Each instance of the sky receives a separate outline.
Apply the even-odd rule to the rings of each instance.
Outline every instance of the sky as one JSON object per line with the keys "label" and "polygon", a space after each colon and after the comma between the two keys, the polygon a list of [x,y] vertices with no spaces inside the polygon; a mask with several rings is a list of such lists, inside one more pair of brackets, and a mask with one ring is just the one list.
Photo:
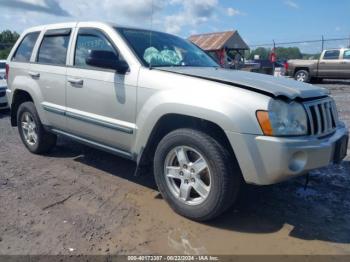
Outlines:
{"label": "sky", "polygon": [[[274,40],[279,42],[320,39],[323,34],[327,38],[350,37],[350,0],[212,0],[0,0],[0,31],[7,29],[14,30],[20,33],[27,28],[36,25],[69,21],[102,21],[113,22],[123,25],[138,26],[144,28],[152,28],[186,37],[193,34],[217,31],[238,30],[243,39],[250,45],[270,43]],[[314,44],[303,43],[299,46],[307,51],[315,48]],[[347,45],[350,41],[336,43],[330,43],[335,47]]]}

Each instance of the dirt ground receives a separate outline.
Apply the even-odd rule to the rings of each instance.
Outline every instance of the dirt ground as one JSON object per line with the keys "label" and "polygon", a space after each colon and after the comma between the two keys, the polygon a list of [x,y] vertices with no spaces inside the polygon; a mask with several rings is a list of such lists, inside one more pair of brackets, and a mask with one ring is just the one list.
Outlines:
{"label": "dirt ground", "polygon": [[[151,174],[139,177],[134,176],[135,164],[131,162],[68,140],[60,139],[57,148],[47,156],[38,156],[29,153],[22,144],[15,128],[10,127],[8,112],[1,112],[0,117],[0,254],[218,254],[350,254],[350,157],[341,164],[312,172],[308,189],[304,190],[303,185],[306,179],[302,177],[276,185],[264,187],[249,187],[237,205],[217,220],[204,224],[193,222],[175,214],[162,199],[157,191]],[[350,82],[336,81],[328,81],[321,86],[329,88],[337,102],[341,117],[350,127]]]}

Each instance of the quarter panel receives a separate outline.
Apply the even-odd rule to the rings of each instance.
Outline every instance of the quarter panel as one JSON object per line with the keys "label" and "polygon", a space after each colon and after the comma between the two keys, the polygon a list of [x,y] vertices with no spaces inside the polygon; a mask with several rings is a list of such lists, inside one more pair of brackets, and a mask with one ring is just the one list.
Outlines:
{"label": "quarter panel", "polygon": [[[28,75],[28,70],[29,64],[25,63],[11,62],[10,67],[10,73],[8,81],[8,86],[11,90],[11,99],[17,90],[21,90],[25,91],[29,93],[33,100],[37,110],[40,118],[43,124],[47,125],[49,123],[47,119],[44,111],[41,106],[41,104],[43,101],[43,97],[40,88],[39,84]],[[8,101],[11,103],[13,101]]]}

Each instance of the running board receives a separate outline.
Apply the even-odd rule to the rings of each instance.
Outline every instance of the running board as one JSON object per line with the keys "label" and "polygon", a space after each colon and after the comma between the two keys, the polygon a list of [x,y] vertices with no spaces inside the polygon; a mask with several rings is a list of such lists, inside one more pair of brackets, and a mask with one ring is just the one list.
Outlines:
{"label": "running board", "polygon": [[135,159],[134,155],[126,151],[108,146],[97,142],[92,141],[88,139],[77,136],[60,130],[54,129],[50,129],[50,131],[58,135],[62,135],[67,137],[71,139],[86,145],[115,155],[132,160],[136,160]]}

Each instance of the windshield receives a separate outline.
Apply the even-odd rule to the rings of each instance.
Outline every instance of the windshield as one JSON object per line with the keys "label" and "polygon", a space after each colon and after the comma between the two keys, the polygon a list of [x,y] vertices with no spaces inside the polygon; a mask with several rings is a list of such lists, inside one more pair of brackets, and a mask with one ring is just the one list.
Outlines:
{"label": "windshield", "polygon": [[165,33],[157,32],[146,30],[123,28],[115,28],[125,39],[138,57],[143,63],[144,65],[153,67],[180,66],[209,67],[218,67],[218,64],[202,50],[188,41],[176,36]]}

